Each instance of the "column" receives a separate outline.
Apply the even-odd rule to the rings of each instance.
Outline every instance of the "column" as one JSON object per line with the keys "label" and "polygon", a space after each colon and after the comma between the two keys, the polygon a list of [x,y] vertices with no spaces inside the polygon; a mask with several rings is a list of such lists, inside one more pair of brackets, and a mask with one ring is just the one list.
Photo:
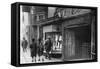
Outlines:
{"label": "column", "polygon": [[37,39],[41,38],[40,37],[39,34],[40,36],[40,26],[37,26]]}
{"label": "column", "polygon": [[95,54],[95,23],[94,25],[95,21],[95,19],[94,21],[95,17],[93,15],[91,19],[92,20],[91,23],[92,21],[91,26],[91,59],[93,59],[93,57]]}

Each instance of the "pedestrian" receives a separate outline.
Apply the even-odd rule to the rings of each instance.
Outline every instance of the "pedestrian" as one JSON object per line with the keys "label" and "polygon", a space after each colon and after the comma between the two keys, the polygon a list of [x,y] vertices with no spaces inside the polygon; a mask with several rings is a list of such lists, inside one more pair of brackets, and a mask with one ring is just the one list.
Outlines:
{"label": "pedestrian", "polygon": [[23,39],[22,44],[23,52],[26,52],[27,51],[27,47],[28,43],[26,39],[25,38],[24,36]]}
{"label": "pedestrian", "polygon": [[37,49],[39,58],[39,60],[38,60],[39,62],[41,57],[43,62],[44,61],[43,56],[44,47],[43,46],[43,42],[41,38],[39,38],[38,41],[38,49],[37,47],[38,51]]}
{"label": "pedestrian", "polygon": [[52,47],[52,42],[50,37],[48,37],[45,43],[46,54],[46,58],[50,58],[48,59],[51,60],[51,55],[50,54]]}
{"label": "pedestrian", "polygon": [[36,59],[37,49],[37,45],[34,38],[32,40],[32,45],[31,43],[30,48],[32,60],[33,63],[34,60],[34,58],[36,63]]}

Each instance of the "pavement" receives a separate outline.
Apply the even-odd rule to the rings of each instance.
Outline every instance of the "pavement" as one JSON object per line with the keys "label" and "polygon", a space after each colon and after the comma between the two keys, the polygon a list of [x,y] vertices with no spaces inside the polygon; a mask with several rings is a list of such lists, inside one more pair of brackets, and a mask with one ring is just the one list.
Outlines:
{"label": "pavement", "polygon": [[[40,61],[38,61],[39,58],[37,54],[36,58],[36,62],[34,61],[32,62],[32,59],[30,55],[32,55],[30,53],[30,49],[28,47],[26,52],[23,52],[22,47],[20,49],[20,63],[22,64],[29,63],[39,63],[52,62],[61,62],[63,60],[55,58],[51,58],[51,60],[45,58],[45,56],[41,56]],[[44,59],[44,61],[41,60]]]}

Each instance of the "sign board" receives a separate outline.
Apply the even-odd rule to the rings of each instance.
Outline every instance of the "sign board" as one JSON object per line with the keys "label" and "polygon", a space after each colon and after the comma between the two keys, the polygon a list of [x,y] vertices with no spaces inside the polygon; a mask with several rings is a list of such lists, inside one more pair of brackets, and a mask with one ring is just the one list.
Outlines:
{"label": "sign board", "polygon": [[88,13],[92,10],[88,9],[83,9],[71,8],[65,8],[67,9],[63,9],[58,12],[57,13],[59,17],[63,17],[63,18],[75,16],[83,14]]}

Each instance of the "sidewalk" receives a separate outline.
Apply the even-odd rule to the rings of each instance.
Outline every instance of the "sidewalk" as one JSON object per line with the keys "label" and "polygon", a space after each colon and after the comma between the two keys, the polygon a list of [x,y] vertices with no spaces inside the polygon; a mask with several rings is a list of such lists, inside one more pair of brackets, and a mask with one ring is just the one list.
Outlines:
{"label": "sidewalk", "polygon": [[[44,60],[45,61],[38,61],[39,57],[37,55],[36,60],[36,62],[32,62],[32,59],[30,55],[30,49],[27,49],[27,52],[23,52],[21,47],[20,56],[20,62],[21,64],[28,63],[38,63],[51,62],[61,62],[62,60],[61,59],[51,58],[51,60],[47,59],[45,59],[45,56],[42,56]],[[43,59],[41,58],[40,58],[41,60]]]}

